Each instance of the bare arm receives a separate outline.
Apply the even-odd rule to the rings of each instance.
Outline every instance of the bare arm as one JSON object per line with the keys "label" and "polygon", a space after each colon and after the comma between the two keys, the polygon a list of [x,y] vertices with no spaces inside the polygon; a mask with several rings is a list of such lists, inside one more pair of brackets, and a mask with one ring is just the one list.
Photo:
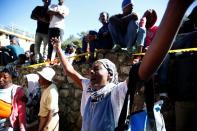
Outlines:
{"label": "bare arm", "polygon": [[61,48],[61,44],[59,40],[56,38],[52,38],[52,42],[54,47],[57,51],[57,53],[59,57],[63,67],[65,74],[72,78],[75,82],[77,84],[82,88],[82,84],[81,80],[85,78],[84,77],[76,71],[73,67],[68,61],[65,56],[64,53]]}
{"label": "bare arm", "polygon": [[157,33],[151,44],[151,45],[146,53],[146,54],[143,59],[143,60],[139,69],[139,77],[143,80],[149,79],[151,75],[155,72],[162,62],[167,53],[170,48],[179,28],[181,22],[184,14],[189,6],[194,0],[169,0],[169,2],[163,18],[160,25]]}
{"label": "bare arm", "polygon": [[42,123],[40,127],[39,125],[39,131],[43,131],[45,127],[46,128],[47,127],[53,116],[53,111],[49,110],[48,114],[47,115],[44,119],[43,125]]}

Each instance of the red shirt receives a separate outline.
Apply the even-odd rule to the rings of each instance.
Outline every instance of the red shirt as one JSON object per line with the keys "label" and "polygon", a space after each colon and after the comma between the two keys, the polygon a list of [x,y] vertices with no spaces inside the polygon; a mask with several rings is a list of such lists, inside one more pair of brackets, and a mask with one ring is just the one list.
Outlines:
{"label": "red shirt", "polygon": [[152,26],[151,28],[147,29],[146,37],[145,44],[146,47],[149,46],[153,39],[158,29],[158,26]]}

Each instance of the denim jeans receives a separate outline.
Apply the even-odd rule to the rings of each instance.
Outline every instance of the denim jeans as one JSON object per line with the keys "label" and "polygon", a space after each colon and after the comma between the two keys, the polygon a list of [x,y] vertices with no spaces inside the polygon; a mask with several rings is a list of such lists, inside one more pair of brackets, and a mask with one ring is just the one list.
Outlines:
{"label": "denim jeans", "polygon": [[140,27],[137,34],[136,43],[137,46],[144,46],[144,42],[146,37],[146,29],[141,27]]}
{"label": "denim jeans", "polygon": [[137,33],[137,37],[136,40],[132,46],[132,50],[133,52],[137,52],[138,51],[138,47],[144,47],[144,44],[146,36],[146,29],[142,27],[139,27],[139,29]]}
{"label": "denim jeans", "polygon": [[[46,60],[47,56],[47,48],[46,48],[48,44],[49,39],[48,38],[48,34],[39,33],[37,32],[35,36],[35,45],[34,49],[35,53],[35,61],[37,62],[42,59],[45,60]],[[43,51],[42,49],[43,53],[40,53],[40,50],[42,42],[43,42]]]}
{"label": "denim jeans", "polygon": [[52,56],[55,56],[56,54],[56,52],[57,51],[53,50],[53,46],[50,41],[51,38],[55,37],[60,38],[61,42],[63,39],[64,32],[63,29],[55,28],[49,28],[49,40],[48,49],[48,53],[47,58],[51,60]]}
{"label": "denim jeans", "polygon": [[111,23],[109,23],[108,27],[112,37],[114,43],[119,45],[123,48],[131,48],[134,44],[137,36],[138,26],[137,21],[131,20],[128,24],[126,33],[123,33],[120,29],[120,28],[116,26]]}

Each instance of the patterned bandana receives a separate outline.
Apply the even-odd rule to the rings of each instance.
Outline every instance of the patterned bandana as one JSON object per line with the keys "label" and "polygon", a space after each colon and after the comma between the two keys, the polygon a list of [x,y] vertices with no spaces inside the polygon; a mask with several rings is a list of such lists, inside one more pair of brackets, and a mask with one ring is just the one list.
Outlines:
{"label": "patterned bandana", "polygon": [[104,98],[112,91],[115,86],[115,84],[114,83],[110,83],[104,86],[104,87],[97,91],[96,90],[96,89],[89,87],[91,88],[88,88],[87,92],[91,93],[90,94],[91,99],[92,97],[92,102],[96,102],[104,100],[102,99]]}

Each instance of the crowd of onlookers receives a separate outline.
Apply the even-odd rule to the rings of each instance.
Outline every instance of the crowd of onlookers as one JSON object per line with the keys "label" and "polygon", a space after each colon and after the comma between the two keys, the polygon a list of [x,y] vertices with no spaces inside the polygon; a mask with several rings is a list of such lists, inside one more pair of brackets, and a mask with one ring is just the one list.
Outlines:
{"label": "crowd of onlookers", "polygon": [[[35,64],[47,61],[53,61],[58,54],[66,75],[70,77],[83,89],[81,105],[82,121],[82,130],[97,130],[101,129],[105,127],[111,131],[117,126],[118,120],[123,102],[123,98],[126,94],[128,81],[118,83],[116,66],[110,61],[106,59],[96,60],[94,53],[98,50],[103,49],[114,53],[122,50],[126,50],[130,56],[134,53],[140,53],[148,51],[152,46],[156,47],[165,40],[162,36],[156,35],[160,27],[155,25],[157,18],[157,12],[153,9],[147,9],[140,18],[137,14],[133,12],[134,5],[132,0],[123,0],[122,5],[122,13],[111,16],[106,12],[101,12],[99,18],[102,25],[98,32],[91,30],[82,37],[82,47],[78,47],[72,43],[68,44],[62,52],[61,45],[64,26],[64,18],[69,12],[68,8],[63,5],[64,0],[59,0],[59,4],[54,4],[50,6],[51,0],[43,0],[44,6],[38,6],[32,11],[31,18],[37,21],[37,27],[35,39],[35,43],[31,45],[29,51],[24,51],[19,42],[16,36],[9,35],[10,45],[4,47],[0,47],[0,65],[4,66],[0,73],[0,100],[5,106],[6,111],[11,109],[9,104],[11,104],[12,110],[8,115],[2,113],[0,117],[0,131],[6,131],[12,128],[15,130],[25,131],[27,129],[33,131],[42,131],[59,130],[58,99],[58,93],[56,85],[52,82],[55,72],[52,68],[47,67],[40,71],[25,75],[26,83],[21,86],[16,85],[12,83],[12,79],[18,76],[17,67],[26,66],[31,64]],[[157,62],[146,61],[148,56],[144,56],[145,62],[140,55],[133,58],[133,64],[141,63],[137,76],[141,82],[145,80],[147,81],[149,77],[154,77],[154,84],[160,94],[160,98],[164,100],[163,113],[173,109],[174,115],[172,118],[177,131],[186,129],[187,126],[191,126],[191,121],[196,121],[197,97],[196,95],[197,87],[196,79],[197,55],[195,51],[188,51],[190,52],[168,53],[160,67]],[[197,47],[197,6],[195,6],[191,13],[177,31],[178,25],[173,23],[176,29],[168,29],[178,33],[177,37],[173,40],[174,37],[169,39],[169,43],[173,42],[171,49],[180,49]],[[84,62],[93,64],[90,74],[90,79],[85,78],[72,68],[72,64],[83,64]],[[156,68],[155,65],[159,67],[152,76],[148,74],[148,70],[147,65],[151,65],[151,69]],[[163,57],[156,48],[154,53],[148,53],[149,56],[159,55]],[[162,27],[166,32],[159,31],[165,37],[169,37],[164,35],[168,31]],[[171,127],[166,127],[167,130],[175,130],[175,126]],[[43,53],[40,52],[41,44],[44,44]],[[168,103],[173,103],[173,108],[169,108]],[[91,108],[95,108],[96,114],[92,112]],[[90,53],[87,61],[86,53]],[[23,91],[22,86],[27,87]],[[92,107],[99,103],[100,101],[100,105]],[[94,115],[94,120],[90,117]],[[156,43],[152,42],[155,38]],[[43,91],[41,96],[41,87]],[[46,50],[48,44],[48,52]],[[162,58],[157,58],[161,61]],[[101,124],[97,125],[99,121]],[[109,127],[108,124],[113,125]],[[99,127],[97,129],[93,126]]]}
{"label": "crowd of onlookers", "polygon": [[[95,58],[95,50],[103,49],[110,50],[113,52],[123,49],[127,50],[130,55],[137,52],[140,53],[146,50],[154,37],[158,27],[155,25],[157,18],[156,10],[152,9],[147,10],[139,20],[139,16],[136,13],[132,12],[133,8],[133,4],[130,4],[130,1],[126,1],[122,3],[122,13],[115,15],[110,17],[108,12],[101,12],[99,17],[99,21],[104,25],[97,32],[93,30],[88,31],[87,34],[82,37],[82,47],[74,47],[74,51],[77,50],[76,54],[89,52],[90,53],[88,62],[92,63]],[[30,64],[40,63],[46,61],[53,61],[56,55],[55,50],[49,40],[53,37],[59,37],[62,41],[64,23],[64,18],[69,12],[67,8],[63,6],[63,1],[59,2],[59,5],[62,5],[59,12],[65,14],[63,15],[59,14],[55,14],[56,5],[50,5],[51,1],[47,0],[42,2],[45,4],[42,6],[38,6],[32,11],[31,18],[37,21],[37,26],[35,38],[35,43],[31,45],[30,50],[25,54],[30,58],[26,58],[30,61]],[[17,59],[16,56],[12,56],[11,52],[8,52],[10,56],[8,58],[3,52],[3,56],[1,58],[1,65],[5,65],[8,63],[12,62]],[[24,52],[18,52],[20,45],[18,45],[15,52],[19,53],[24,54]],[[10,45],[11,46],[15,45],[13,41]],[[82,61],[78,63],[84,62],[84,56]],[[43,43],[43,49],[40,48]],[[50,21],[50,17],[54,18]],[[56,17],[60,15],[62,17]],[[16,38],[15,36],[10,36]],[[12,38],[10,38],[11,43]]]}
{"label": "crowd of onlookers", "polygon": [[[66,45],[65,52],[68,57],[72,56],[71,60],[75,63],[84,63],[86,62],[91,63],[96,60],[95,56],[95,52],[101,49],[108,50],[111,52],[116,52],[122,50],[126,50],[130,56],[134,53],[139,53],[146,52],[158,29],[159,28],[155,24],[157,20],[157,12],[153,9],[147,9],[144,13],[140,18],[136,13],[132,12],[133,8],[133,4],[129,4],[129,0],[122,3],[122,13],[116,15],[110,16],[108,12],[101,12],[99,17],[99,21],[104,25],[97,32],[93,30],[88,31],[86,35],[81,38],[82,43],[82,47],[74,45],[73,43]],[[52,17],[49,12],[52,12],[49,7],[51,0],[43,1],[44,5],[42,6],[38,6],[32,11],[31,18],[37,21],[37,28],[35,38],[35,43],[31,44],[29,50],[25,52],[20,46],[19,42],[16,36],[10,35],[9,37],[10,41],[10,45],[1,48],[0,56],[1,54],[1,62],[0,64],[4,66],[11,62],[13,62],[21,57],[20,54],[25,54],[26,56],[25,60],[20,64],[26,65],[39,63],[47,61],[53,61],[56,55],[50,42],[50,38],[57,37],[61,36],[61,41],[62,39],[63,29],[50,28],[50,24],[49,17]],[[179,34],[195,31],[195,15],[194,10],[185,20],[182,25],[179,31]],[[50,36],[49,30],[53,30],[51,29],[58,30],[52,35],[60,35],[58,36]],[[174,43],[178,43],[178,39],[183,35],[179,35]],[[85,56],[73,57],[76,55],[82,54],[83,52]],[[43,10],[41,14],[39,14],[40,10]],[[43,49],[40,48],[43,43]],[[61,31],[62,33],[57,33]],[[87,57],[87,52],[89,54]],[[54,57],[51,59],[52,55]]]}

